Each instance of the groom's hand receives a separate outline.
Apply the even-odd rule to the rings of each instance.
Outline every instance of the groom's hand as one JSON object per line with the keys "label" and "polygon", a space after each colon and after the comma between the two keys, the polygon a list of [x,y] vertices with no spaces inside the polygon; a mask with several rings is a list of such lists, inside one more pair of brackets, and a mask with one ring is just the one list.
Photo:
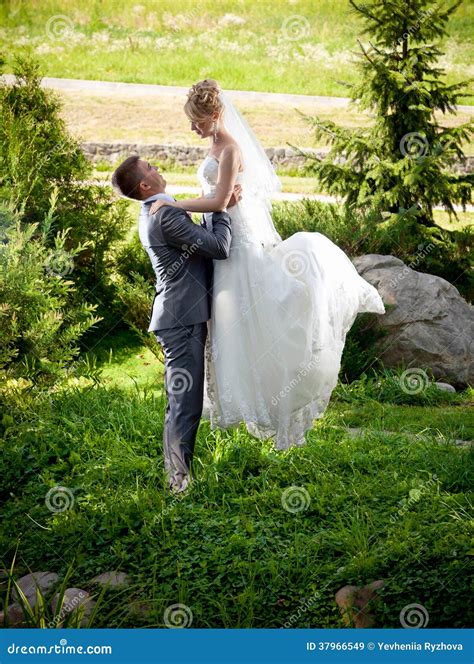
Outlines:
{"label": "groom's hand", "polygon": [[242,189],[241,185],[235,185],[233,191],[233,192],[230,199],[229,200],[227,207],[228,208],[235,206],[242,198]]}

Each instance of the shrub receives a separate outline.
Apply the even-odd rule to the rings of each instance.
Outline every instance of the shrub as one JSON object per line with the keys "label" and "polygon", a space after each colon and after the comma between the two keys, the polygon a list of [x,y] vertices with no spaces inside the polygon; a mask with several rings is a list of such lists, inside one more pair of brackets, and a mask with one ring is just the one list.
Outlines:
{"label": "shrub", "polygon": [[323,139],[332,146],[325,160],[308,154],[308,169],[315,174],[325,191],[346,197],[345,206],[371,207],[390,214],[392,223],[397,223],[407,210],[416,210],[417,223],[434,226],[433,207],[441,204],[452,216],[456,216],[454,204],[466,205],[470,202],[474,178],[472,174],[456,174],[452,168],[456,160],[464,160],[463,144],[468,142],[474,131],[474,122],[470,122],[454,127],[444,120],[439,121],[438,114],[448,115],[456,113],[456,107],[471,81],[467,80],[447,87],[444,79],[444,72],[438,61],[443,54],[438,47],[440,40],[448,34],[447,25],[451,15],[461,4],[460,0],[450,6],[430,0],[373,0],[359,3],[349,0],[350,5],[364,22],[363,33],[370,37],[369,46],[364,46],[359,39],[360,50],[358,67],[361,74],[361,83],[349,86],[351,99],[361,111],[368,111],[374,119],[369,127],[352,129],[338,126],[332,121],[322,121],[318,118],[310,119],[316,139]]}
{"label": "shrub", "polygon": [[22,224],[17,213],[4,209],[0,213],[2,233],[0,249],[0,378],[4,383],[9,379],[27,379],[29,384],[38,387],[48,387],[68,378],[78,367],[74,362],[79,352],[77,342],[83,334],[100,320],[94,313],[97,306],[78,299],[76,286],[69,276],[75,256],[85,248],[80,245],[66,250],[67,229],[55,234],[51,248],[51,230],[54,225],[54,210],[55,200],[53,196],[50,210],[41,224],[37,223]]}
{"label": "shrub", "polygon": [[[52,249],[55,245],[56,237],[67,231],[64,243],[65,249],[75,252],[74,269],[69,278],[78,286],[78,298],[97,305],[104,322],[114,313],[110,306],[116,296],[111,275],[113,269],[112,246],[124,236],[130,225],[126,201],[117,201],[108,188],[89,184],[92,173],[91,166],[81,151],[79,144],[69,133],[60,115],[61,105],[59,98],[50,90],[42,88],[38,65],[29,59],[19,58],[14,64],[15,83],[0,83],[0,201],[17,213],[23,223],[41,223],[49,211],[52,192],[57,196],[54,221],[45,240]],[[74,251],[82,246],[82,252]]]}

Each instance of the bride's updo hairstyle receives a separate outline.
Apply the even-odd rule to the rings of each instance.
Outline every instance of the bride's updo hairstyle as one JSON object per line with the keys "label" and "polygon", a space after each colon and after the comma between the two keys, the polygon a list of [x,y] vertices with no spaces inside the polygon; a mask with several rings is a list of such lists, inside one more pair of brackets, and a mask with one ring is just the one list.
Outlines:
{"label": "bride's updo hairstyle", "polygon": [[196,122],[201,122],[207,120],[216,112],[222,112],[223,105],[219,97],[221,90],[216,81],[212,79],[206,79],[197,83],[190,88],[184,110],[190,120]]}

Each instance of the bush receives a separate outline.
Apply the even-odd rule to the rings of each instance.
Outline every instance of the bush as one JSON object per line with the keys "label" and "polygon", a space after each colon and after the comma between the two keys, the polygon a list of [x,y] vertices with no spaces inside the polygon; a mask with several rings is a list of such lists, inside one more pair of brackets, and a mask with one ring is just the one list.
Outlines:
{"label": "bush", "polygon": [[78,299],[76,285],[68,276],[75,256],[85,248],[80,245],[66,250],[67,230],[55,234],[51,249],[51,229],[54,224],[54,197],[51,210],[41,224],[31,223],[23,226],[17,214],[4,209],[0,213],[2,233],[0,249],[0,377],[4,385],[8,379],[27,379],[29,385],[37,387],[48,387],[68,378],[78,367],[74,362],[79,350],[77,343],[80,337],[101,319],[94,315],[97,306]]}
{"label": "bush", "polygon": [[[18,214],[23,224],[41,223],[49,211],[52,193],[57,197],[54,221],[45,240],[52,249],[55,245],[56,237],[67,231],[64,245],[66,250],[75,252],[74,269],[70,276],[78,288],[78,299],[97,304],[105,325],[109,317],[115,313],[110,306],[115,298],[115,290],[111,276],[113,268],[112,246],[123,237],[130,226],[126,201],[117,201],[109,188],[89,184],[92,171],[76,140],[70,136],[60,114],[60,100],[52,91],[42,88],[38,66],[32,60],[19,58],[14,65],[15,83],[0,83],[0,201]],[[74,251],[82,246],[82,252]]]}

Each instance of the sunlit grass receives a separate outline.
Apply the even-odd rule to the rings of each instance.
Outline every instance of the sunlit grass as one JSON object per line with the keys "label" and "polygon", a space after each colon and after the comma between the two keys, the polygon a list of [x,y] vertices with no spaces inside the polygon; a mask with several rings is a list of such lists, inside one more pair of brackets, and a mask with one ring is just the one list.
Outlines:
{"label": "sunlit grass", "polygon": [[[333,95],[345,94],[339,81],[354,82],[357,78],[351,51],[357,50],[357,39],[362,34],[362,23],[355,19],[347,0],[296,1],[290,5],[282,0],[257,2],[222,0],[218,3],[205,0],[195,3],[185,0],[156,2],[145,0],[135,5],[119,0],[96,3],[91,0],[56,0],[20,2],[13,0],[0,6],[0,16],[3,27],[3,40],[8,51],[25,52],[29,47],[36,53],[50,76],[185,85],[204,77],[215,77],[227,88]],[[444,45],[448,84],[468,75],[474,49],[472,43],[473,5],[465,2],[450,21],[450,36]]]}
{"label": "sunlit grass", "polygon": [[[453,437],[467,437],[466,399],[460,396],[456,405],[444,405],[442,394],[437,406],[399,406],[371,401],[360,391],[348,401],[333,400],[324,418],[315,423],[303,447],[280,452],[248,435],[244,428],[211,431],[208,422],[202,421],[196,445],[194,481],[188,494],[176,499],[166,491],[162,473],[162,442],[164,403],[162,395],[146,387],[148,380],[138,375],[156,371],[141,364],[147,353],[134,336],[126,333],[104,339],[96,350],[107,381],[102,387],[59,392],[38,402],[30,411],[8,421],[1,444],[0,564],[9,569],[16,551],[15,578],[32,569],[56,571],[62,577],[70,572],[69,585],[82,588],[99,572],[118,569],[128,573],[132,583],[125,594],[106,593],[92,627],[164,627],[164,609],[178,602],[190,607],[194,627],[282,627],[310,597],[308,609],[298,614],[294,627],[343,627],[333,594],[344,584],[363,585],[377,579],[387,580],[379,601],[370,604],[378,627],[399,627],[399,608],[415,602],[425,605],[432,627],[468,627],[464,609],[471,593],[462,570],[469,550],[470,479],[473,457],[468,448],[453,444]],[[74,503],[62,513],[51,512],[45,504],[45,494],[54,486],[70,487]],[[285,509],[284,493],[297,488],[303,497],[302,509],[295,513]],[[147,610],[134,617],[129,606],[146,601]],[[361,436],[352,437],[346,426],[362,426]],[[0,606],[5,596],[0,584]]]}

